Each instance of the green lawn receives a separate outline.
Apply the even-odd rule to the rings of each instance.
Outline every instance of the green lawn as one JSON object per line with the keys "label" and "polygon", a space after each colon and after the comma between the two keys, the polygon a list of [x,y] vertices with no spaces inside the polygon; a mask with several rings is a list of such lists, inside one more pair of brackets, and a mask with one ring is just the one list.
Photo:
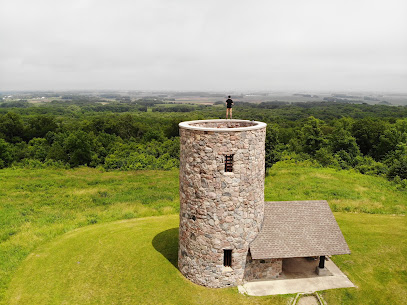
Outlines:
{"label": "green lawn", "polygon": [[[65,233],[81,227],[92,228],[94,224],[101,224],[119,220],[162,215],[177,214],[179,206],[178,183],[178,171],[103,172],[96,169],[80,168],[72,170],[52,169],[25,170],[21,169],[0,169],[0,304],[5,303],[4,296],[16,271],[28,255]],[[334,211],[351,212],[338,214],[351,217],[356,224],[365,217],[380,217],[376,215],[370,216],[365,214],[385,214],[382,219],[394,219],[398,226],[389,225],[390,235],[405,234],[405,218],[401,216],[391,218],[391,214],[404,215],[406,211],[407,193],[383,178],[367,176],[348,171],[339,171],[332,169],[307,167],[283,162],[274,166],[266,180],[265,196],[266,200],[288,200],[327,199]],[[402,273],[405,282],[405,270],[391,263],[391,258],[406,257],[404,242],[397,242],[391,247],[369,248],[369,255],[354,265],[359,266],[361,262],[369,262],[371,275],[384,281],[389,277],[385,271],[394,267]],[[348,297],[351,303],[353,297],[359,299],[360,295],[354,293],[349,289],[325,295],[335,304],[339,304]],[[368,260],[372,257],[379,257],[385,249],[389,259],[379,272],[372,270],[377,262]],[[370,290],[381,291],[374,281],[369,279],[360,286],[365,285],[366,296],[373,295]],[[348,227],[341,226],[346,238],[360,232],[361,228],[354,226],[347,232]],[[399,290],[395,289],[395,293],[405,297],[406,286],[400,286]],[[361,270],[351,271],[350,277],[359,275]],[[387,282],[398,281],[399,277],[395,276]],[[227,290],[229,294],[235,294],[235,290]],[[405,265],[405,261],[397,264]],[[365,235],[371,235],[368,230]],[[360,243],[352,246],[359,247]],[[342,258],[338,257],[339,264]]]}
{"label": "green lawn", "polygon": [[[178,216],[172,215],[114,222],[82,228],[66,234],[36,249],[23,263],[11,282],[6,298],[7,304],[286,304],[291,296],[247,297],[240,295],[236,288],[222,289],[209,289],[194,284],[184,278],[176,268],[178,236]],[[322,296],[331,304],[407,304],[407,284],[406,251],[407,228],[404,217],[345,213],[334,213],[352,251],[351,255],[336,256],[334,260],[338,265],[359,288],[327,290]]]}
{"label": "green lawn", "polygon": [[351,255],[342,255],[334,256],[333,260],[338,266],[358,288],[328,290],[323,292],[323,298],[330,304],[407,304],[407,222],[404,216],[375,215],[348,213],[334,213],[340,227],[351,250]]}
{"label": "green lawn", "polygon": [[179,208],[178,181],[178,171],[102,172],[98,170],[89,168],[81,168],[72,170],[51,169],[29,170],[19,169],[15,170],[9,169],[0,170],[0,303],[13,273],[25,257],[39,245],[75,228],[122,219],[177,213]]}
{"label": "green lawn", "polygon": [[210,289],[194,284],[183,277],[175,266],[177,258],[178,230],[178,216],[170,216],[154,217],[123,221],[86,227],[66,234],[36,249],[24,262],[12,281],[6,296],[6,303],[11,304],[173,304],[269,304],[286,304],[290,296],[265,297],[259,298],[240,295],[236,288],[222,289]]}

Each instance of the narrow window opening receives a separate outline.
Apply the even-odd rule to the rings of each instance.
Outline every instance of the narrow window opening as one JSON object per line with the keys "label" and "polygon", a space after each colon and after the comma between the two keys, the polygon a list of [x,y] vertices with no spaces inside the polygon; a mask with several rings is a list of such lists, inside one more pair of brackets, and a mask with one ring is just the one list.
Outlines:
{"label": "narrow window opening", "polygon": [[224,266],[227,267],[231,267],[232,263],[232,250],[226,250],[225,248],[224,253]]}
{"label": "narrow window opening", "polygon": [[235,155],[231,154],[233,155],[225,155],[225,172],[233,172],[233,156]]}
{"label": "narrow window opening", "polygon": [[193,214],[190,218],[194,221],[196,220],[196,216],[194,215]]}

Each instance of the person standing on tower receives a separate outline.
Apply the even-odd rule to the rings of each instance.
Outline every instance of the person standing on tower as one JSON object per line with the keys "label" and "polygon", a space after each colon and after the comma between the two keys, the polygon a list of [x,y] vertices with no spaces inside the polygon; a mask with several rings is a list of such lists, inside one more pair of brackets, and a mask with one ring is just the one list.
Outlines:
{"label": "person standing on tower", "polygon": [[231,96],[229,94],[228,98],[225,103],[226,103],[227,108],[226,113],[226,119],[228,119],[228,115],[231,120],[232,118],[232,105],[234,104],[232,98],[231,100]]}

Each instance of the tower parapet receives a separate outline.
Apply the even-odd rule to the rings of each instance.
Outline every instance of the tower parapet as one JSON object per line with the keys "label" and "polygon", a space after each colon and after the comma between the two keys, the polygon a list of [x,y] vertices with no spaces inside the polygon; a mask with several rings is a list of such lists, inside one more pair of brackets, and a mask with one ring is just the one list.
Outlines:
{"label": "tower parapet", "polygon": [[265,138],[266,123],[243,120],[201,120],[180,123],[180,216],[178,266],[181,273],[195,283],[210,287],[220,287],[233,286],[241,283],[243,279],[249,244],[257,236],[262,224],[264,213]]}

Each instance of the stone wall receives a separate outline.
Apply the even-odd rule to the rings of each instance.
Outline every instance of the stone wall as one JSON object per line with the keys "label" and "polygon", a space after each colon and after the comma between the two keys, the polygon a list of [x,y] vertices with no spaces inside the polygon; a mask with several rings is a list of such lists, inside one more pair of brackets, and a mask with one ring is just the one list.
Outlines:
{"label": "stone wall", "polygon": [[260,280],[274,279],[278,277],[282,272],[282,259],[263,259],[265,260],[257,259],[252,259],[249,251],[247,256],[246,265],[244,275],[244,280],[246,281],[257,280],[262,279]]}
{"label": "stone wall", "polygon": [[[204,130],[194,130],[180,126],[180,215],[178,264],[180,272],[195,283],[210,287],[223,287],[240,284],[243,280],[249,243],[255,238],[259,231],[263,219],[264,209],[265,141],[265,123],[261,128],[252,130],[226,131],[216,131],[215,127]],[[232,249],[232,268],[223,266],[224,249]],[[225,172],[225,155],[234,154],[233,163],[233,172]],[[211,126],[216,126],[216,119]],[[251,127],[252,122],[246,121]],[[238,124],[239,129],[243,126]]]}
{"label": "stone wall", "polygon": [[190,124],[190,126],[195,126],[207,128],[232,128],[249,127],[257,125],[255,124],[257,123],[251,121],[231,120],[215,120],[218,122],[210,121],[206,121],[205,120],[196,122]]}

